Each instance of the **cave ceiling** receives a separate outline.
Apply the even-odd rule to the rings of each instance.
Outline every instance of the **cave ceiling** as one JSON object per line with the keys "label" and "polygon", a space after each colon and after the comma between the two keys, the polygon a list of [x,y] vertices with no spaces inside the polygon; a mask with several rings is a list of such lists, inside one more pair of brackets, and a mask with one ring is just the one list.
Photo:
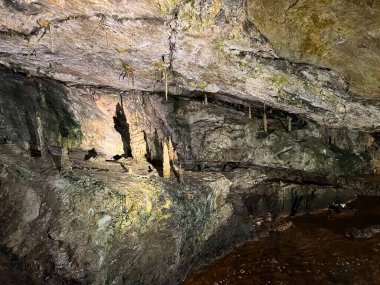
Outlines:
{"label": "cave ceiling", "polygon": [[186,1],[174,0],[111,1],[17,0],[1,0],[0,5],[0,63],[28,76],[49,77],[71,86],[88,86],[92,88],[112,88],[122,91],[138,90],[152,92],[164,92],[165,85],[162,79],[162,58],[168,69],[168,86],[170,95],[188,95],[194,92],[204,92],[223,100],[246,104],[263,104],[302,116],[324,125],[376,131],[380,128],[380,105],[378,99],[380,95],[380,36],[380,5],[378,1],[319,0],[315,1],[289,0],[284,1],[252,0],[245,1],[201,0]]}

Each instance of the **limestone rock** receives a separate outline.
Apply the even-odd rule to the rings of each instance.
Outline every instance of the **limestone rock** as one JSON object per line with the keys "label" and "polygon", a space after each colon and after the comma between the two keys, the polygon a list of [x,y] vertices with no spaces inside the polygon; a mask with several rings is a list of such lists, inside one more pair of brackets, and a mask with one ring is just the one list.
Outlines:
{"label": "limestone rock", "polygon": [[380,79],[379,70],[380,66],[379,45],[380,3],[376,1],[349,1],[345,0],[333,1],[308,1],[304,0],[296,1],[291,0],[287,1],[249,0],[248,10],[249,18],[255,25],[268,39],[279,54],[284,57],[297,62],[306,62],[331,69],[343,75],[349,83],[348,88],[359,96],[379,98],[380,92],[378,83]]}
{"label": "limestone rock", "polygon": [[[167,84],[169,95],[186,95],[194,91],[207,93],[208,102],[212,98],[244,104],[258,102],[309,118],[323,125],[356,129],[377,130],[380,126],[380,110],[376,101],[366,99],[378,96],[378,30],[379,8],[376,1],[307,1],[287,1],[284,5],[274,1],[222,1],[218,0],[172,1],[145,0],[136,2],[126,1],[92,1],[85,4],[79,1],[58,1],[37,0],[32,2],[4,1],[0,4],[0,63],[16,71],[35,76],[53,78],[70,85],[101,87],[112,87],[120,90],[165,91]],[[156,64],[164,58],[169,67],[169,83],[157,74]],[[133,71],[134,85],[122,76],[125,64]]]}
{"label": "limestone rock", "polygon": [[[243,241],[268,235],[273,221],[287,215],[319,210],[334,202],[338,195],[344,202],[357,194],[380,194],[379,184],[361,175],[371,173],[380,166],[380,130],[378,31],[379,8],[376,1],[317,0],[276,1],[252,0],[244,1],[204,0],[78,1],[0,1],[0,245],[20,258],[25,265],[45,280],[97,284],[177,284],[193,269]],[[163,165],[163,177],[170,178],[170,161],[178,161],[180,168],[173,167],[178,181],[157,176]],[[103,158],[85,160],[92,151]],[[285,229],[289,224],[280,225],[276,228]],[[249,106],[249,119],[244,113]]]}

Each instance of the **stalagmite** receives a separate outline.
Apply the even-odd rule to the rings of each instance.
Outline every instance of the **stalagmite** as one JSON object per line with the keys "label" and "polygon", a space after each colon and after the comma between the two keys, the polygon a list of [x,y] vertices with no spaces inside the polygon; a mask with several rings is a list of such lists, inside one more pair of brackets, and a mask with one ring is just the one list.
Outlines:
{"label": "stalagmite", "polygon": [[208,105],[208,100],[207,95],[205,95],[204,100],[204,104],[207,105]]}
{"label": "stalagmite", "polygon": [[292,128],[292,118],[289,116],[287,116],[288,120],[288,132],[291,132]]}
{"label": "stalagmite", "polygon": [[179,183],[183,183],[184,181],[184,171],[181,164],[178,166],[178,173],[179,179]]}
{"label": "stalagmite", "polygon": [[60,170],[69,169],[71,168],[71,164],[69,159],[68,148],[64,146],[62,149],[62,152],[60,162]]}
{"label": "stalagmite", "polygon": [[52,25],[49,25],[49,31],[50,41],[51,49],[51,53],[54,54],[54,45],[52,31]]}
{"label": "stalagmite", "polygon": [[[177,164],[178,160],[178,156],[176,150],[175,152],[174,147],[171,139],[169,136],[168,143],[168,149],[169,167],[169,177],[170,175],[170,166],[173,171],[179,182],[181,182],[182,176],[181,170],[178,166]],[[165,176],[165,169],[164,171],[164,178]],[[164,153],[164,157],[165,159],[165,154]],[[165,160],[164,161],[164,166],[165,164]]]}
{"label": "stalagmite", "polygon": [[38,142],[41,152],[44,152],[45,148],[44,141],[44,136],[43,132],[44,130],[42,121],[39,112],[36,112],[37,128]]}
{"label": "stalagmite", "polygon": [[153,161],[155,157],[154,154],[153,150],[151,149],[149,150],[150,160]]}
{"label": "stalagmite", "polygon": [[264,103],[264,110],[263,119],[264,131],[267,132],[268,130],[267,114],[266,113],[266,106]]}
{"label": "stalagmite", "polygon": [[248,106],[248,118],[251,119],[252,118],[251,107],[252,106]]}
{"label": "stalagmite", "polygon": [[166,178],[170,178],[171,171],[170,162],[169,151],[168,144],[165,140],[165,142],[163,142],[163,177]]}
{"label": "stalagmite", "polygon": [[175,153],[171,138],[169,136],[168,143],[168,150],[170,162],[173,162],[174,164]]}

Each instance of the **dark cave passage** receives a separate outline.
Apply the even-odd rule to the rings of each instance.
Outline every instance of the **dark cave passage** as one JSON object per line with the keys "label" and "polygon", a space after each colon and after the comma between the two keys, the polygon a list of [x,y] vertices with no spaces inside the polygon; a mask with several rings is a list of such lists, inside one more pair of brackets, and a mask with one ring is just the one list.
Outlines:
{"label": "dark cave passage", "polygon": [[116,104],[116,110],[114,118],[113,116],[115,130],[120,133],[123,144],[124,154],[122,154],[126,157],[132,157],[132,153],[130,137],[130,133],[129,126],[124,110],[123,102],[121,96],[121,103]]}

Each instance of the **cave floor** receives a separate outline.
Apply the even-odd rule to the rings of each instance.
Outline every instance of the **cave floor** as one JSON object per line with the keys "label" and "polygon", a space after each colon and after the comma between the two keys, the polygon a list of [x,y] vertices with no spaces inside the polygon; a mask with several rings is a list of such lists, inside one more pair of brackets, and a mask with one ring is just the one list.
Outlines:
{"label": "cave floor", "polygon": [[380,284],[380,234],[375,235],[371,238],[361,239],[355,239],[348,236],[352,228],[363,229],[380,224],[380,197],[362,196],[348,205],[348,214],[335,214],[330,211],[325,211],[316,215],[305,215],[291,219],[295,226],[283,232],[272,232],[269,237],[258,241],[251,241],[235,249],[225,257],[204,268],[195,272],[184,281],[183,285],[207,285],[228,284],[232,285],[255,284]]}
{"label": "cave floor", "polygon": [[[306,215],[293,218],[294,227],[282,232],[272,232],[269,237],[256,241],[251,241],[235,249],[225,257],[204,268],[195,272],[184,281],[183,285],[205,285],[228,284],[232,285],[253,284],[380,284],[380,234],[370,239],[355,239],[347,237],[347,230],[353,228],[364,228],[380,223],[380,197],[360,196],[358,199],[348,205],[348,209],[353,209],[355,214],[335,214],[330,211],[325,211],[316,215]],[[27,284],[34,285],[45,284],[27,269],[22,267],[15,256],[8,253],[4,250],[0,250],[0,268],[1,284]]]}

